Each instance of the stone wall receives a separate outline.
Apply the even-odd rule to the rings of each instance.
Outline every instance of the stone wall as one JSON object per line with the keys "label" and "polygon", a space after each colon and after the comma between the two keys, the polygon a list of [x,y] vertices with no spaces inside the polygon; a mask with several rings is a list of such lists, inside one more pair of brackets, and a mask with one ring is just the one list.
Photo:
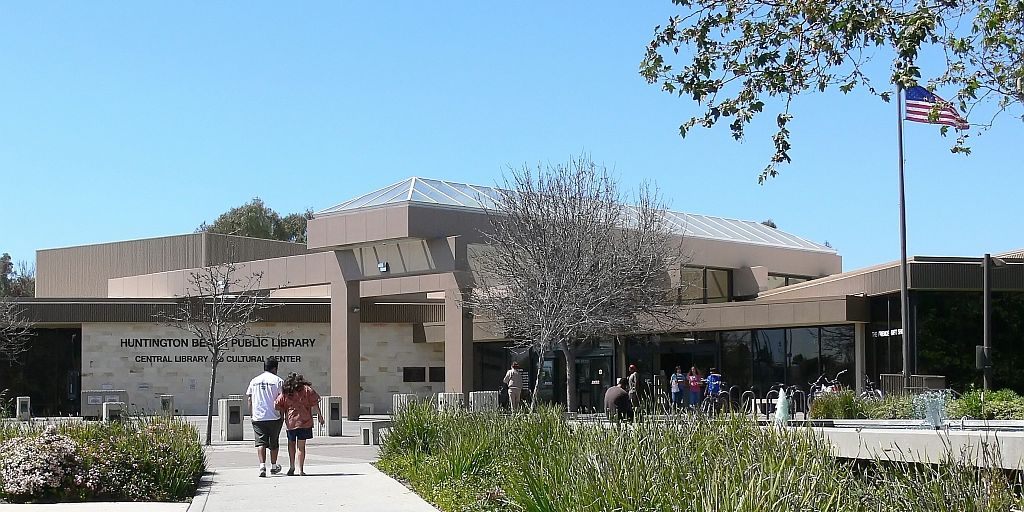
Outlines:
{"label": "stone wall", "polygon": [[[179,329],[155,323],[87,323],[82,326],[82,389],[125,389],[132,405],[147,410],[157,410],[161,393],[174,395],[176,408],[182,415],[205,415],[210,376],[209,353],[198,341]],[[244,393],[250,379],[261,372],[264,359],[272,355],[281,359],[280,372],[282,376],[293,371],[304,374],[322,395],[330,393],[330,324],[290,323],[260,323],[253,330],[256,336],[240,339],[218,367],[216,391],[217,399]],[[364,412],[373,404],[373,413],[389,412],[392,393],[413,393],[424,396],[443,390],[443,382],[404,383],[403,366],[432,367],[443,366],[443,343],[413,343],[412,324],[362,324],[361,329],[361,375]]]}
{"label": "stone wall", "polygon": [[[392,395],[396,393],[409,393],[424,397],[444,391],[444,382],[429,382],[429,367],[444,367],[444,343],[440,342],[413,343],[413,324],[361,324],[361,400],[364,412],[367,412],[367,405],[373,403],[373,413],[379,414],[390,412]],[[403,371],[405,367],[420,367],[426,369],[426,382],[403,382]]]}

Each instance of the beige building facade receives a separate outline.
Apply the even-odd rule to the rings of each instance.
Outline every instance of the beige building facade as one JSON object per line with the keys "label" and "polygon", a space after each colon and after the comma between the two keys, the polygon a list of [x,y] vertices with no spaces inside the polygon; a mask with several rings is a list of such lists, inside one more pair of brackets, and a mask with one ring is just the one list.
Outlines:
{"label": "beige building facade", "polygon": [[[211,234],[199,234],[38,251],[39,298],[24,303],[41,329],[80,329],[81,388],[123,387],[139,397],[139,407],[151,407],[156,394],[170,393],[185,414],[205,408],[207,370],[196,347],[137,346],[136,340],[185,339],[152,319],[190,293],[187,277],[206,266],[232,261],[242,274],[259,273],[260,285],[278,306],[254,331],[269,346],[239,344],[217,389],[224,395],[239,393],[257,369],[260,356],[283,355],[282,371],[303,371],[325,393],[341,396],[347,417],[389,410],[392,393],[466,392],[495,387],[495,372],[521,353],[463,305],[463,295],[474,287],[474,251],[484,250],[481,233],[489,229],[488,210],[498,193],[491,188],[414,177],[319,211],[308,224],[308,243],[304,245]],[[734,332],[747,332],[745,349],[750,369],[737,370],[747,386],[789,374],[794,366],[790,346],[812,329],[818,363],[799,363],[819,371],[841,363],[857,374],[864,373],[872,315],[872,290],[834,284],[864,281],[862,277],[843,278],[841,257],[833,248],[754,222],[669,211],[667,219],[684,246],[686,264],[672,270],[667,280],[679,288],[678,307],[692,322],[692,333],[715,333],[715,365],[723,363]],[[660,349],[650,369],[698,357],[685,340],[699,340],[703,336],[690,334]],[[615,363],[596,381],[621,373],[634,352],[629,347],[612,347],[613,357],[601,349],[594,353]],[[825,339],[842,331],[843,354],[826,353]],[[867,284],[882,286],[892,280],[888,266],[871,275]],[[316,340],[308,346],[273,346],[274,340]],[[533,368],[534,377],[548,370]]]}

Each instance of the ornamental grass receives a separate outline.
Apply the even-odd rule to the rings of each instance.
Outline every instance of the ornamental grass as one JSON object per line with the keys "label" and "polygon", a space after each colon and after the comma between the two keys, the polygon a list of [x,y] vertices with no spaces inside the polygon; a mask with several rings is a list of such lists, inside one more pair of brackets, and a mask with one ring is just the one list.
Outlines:
{"label": "ornamental grass", "polygon": [[1000,470],[974,467],[958,456],[938,465],[900,464],[841,460],[830,455],[831,446],[808,429],[765,428],[742,416],[726,416],[715,419],[679,415],[662,422],[641,422],[622,426],[566,421],[559,409],[545,408],[534,414],[506,415],[498,413],[434,412],[428,404],[413,404],[394,417],[394,427],[382,443],[379,468],[402,481],[444,511],[520,511],[555,512],[594,511],[922,511],[1006,511],[1024,506],[1017,482]]}
{"label": "ornamental grass", "polygon": [[114,422],[86,422],[71,420],[55,423],[39,423],[0,422],[0,501],[19,502],[113,501],[187,501],[194,496],[199,480],[206,468],[205,454],[195,427],[180,419],[171,417],[136,417]]}

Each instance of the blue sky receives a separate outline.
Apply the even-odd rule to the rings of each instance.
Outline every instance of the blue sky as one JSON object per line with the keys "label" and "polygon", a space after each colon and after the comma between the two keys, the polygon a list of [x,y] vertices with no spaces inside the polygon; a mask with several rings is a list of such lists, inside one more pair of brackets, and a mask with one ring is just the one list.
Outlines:
{"label": "blue sky", "polygon": [[[35,249],[191,232],[200,223],[257,195],[280,213],[325,208],[356,195],[414,175],[492,185],[508,166],[562,161],[584,151],[613,168],[625,185],[654,180],[675,210],[754,220],[772,219],[784,230],[838,248],[847,270],[898,258],[895,107],[863,94],[802,97],[794,106],[792,166],[762,187],[755,178],[771,154],[771,118],[753,126],[743,144],[733,142],[725,126],[679,138],[677,128],[697,107],[646,84],[636,72],[653,28],[673,11],[669,1],[643,3],[504,3],[308,3],[298,7],[276,3],[6,3],[0,6],[0,161],[4,194],[0,252],[10,252],[16,260],[33,260]],[[1018,219],[1024,124],[1006,115],[995,128],[974,139],[971,157],[952,156],[935,127],[910,123],[906,128],[909,253],[935,255],[972,255],[1024,246]]]}

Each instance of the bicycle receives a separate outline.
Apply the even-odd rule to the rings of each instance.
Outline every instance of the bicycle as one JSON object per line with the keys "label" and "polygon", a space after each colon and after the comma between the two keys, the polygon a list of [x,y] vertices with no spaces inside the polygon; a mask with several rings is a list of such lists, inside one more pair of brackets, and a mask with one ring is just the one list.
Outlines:
{"label": "bicycle", "polygon": [[860,394],[860,398],[866,400],[880,400],[884,397],[883,392],[877,385],[876,381],[872,381],[868,375],[864,375],[864,391]]}
{"label": "bicycle", "polygon": [[842,391],[843,387],[839,380],[840,376],[847,372],[847,370],[842,370],[836,374],[835,378],[829,379],[826,374],[821,374],[816,381],[809,383],[810,386],[807,395],[807,410],[810,411],[813,401],[820,395],[824,394],[837,393]]}

